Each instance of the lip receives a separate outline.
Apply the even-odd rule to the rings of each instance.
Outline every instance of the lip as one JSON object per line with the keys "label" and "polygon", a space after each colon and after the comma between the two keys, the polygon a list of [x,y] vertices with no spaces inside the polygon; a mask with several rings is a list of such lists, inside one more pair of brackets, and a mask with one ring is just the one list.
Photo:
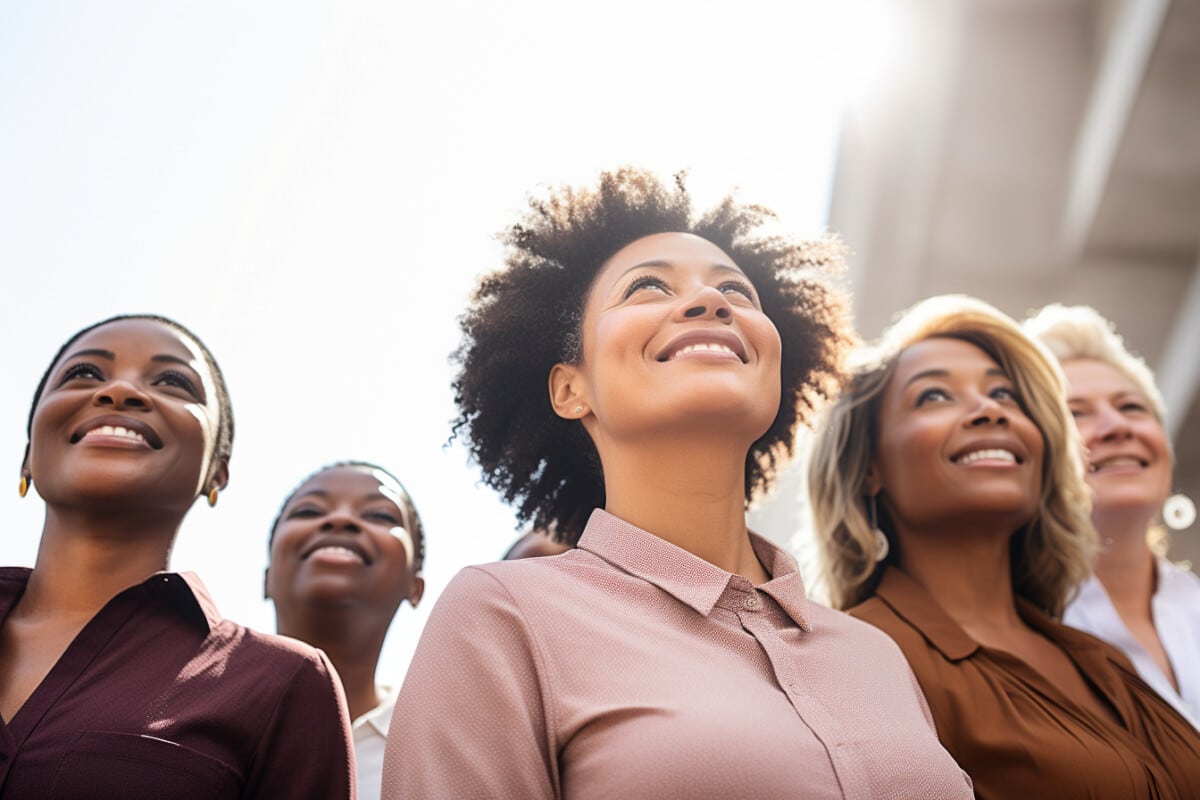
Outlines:
{"label": "lip", "polygon": [[325,536],[313,540],[301,553],[301,560],[308,560],[314,553],[323,548],[334,547],[346,549],[358,555],[366,566],[370,566],[374,560],[366,551],[357,540],[342,536]]}
{"label": "lip", "polygon": [[[969,444],[958,449],[950,455],[950,460],[957,465],[964,456],[983,450],[1003,450],[1012,453],[1016,459],[1016,464],[1011,466],[1021,466],[1027,461],[1028,455],[1025,449],[1016,439],[1005,439],[986,439],[974,441]],[[968,464],[967,466],[974,466],[974,464]],[[988,461],[989,466],[993,462]]]}
{"label": "lip", "polygon": [[[656,361],[665,363],[671,360],[671,355],[691,345],[708,344],[714,344],[729,348],[743,364],[748,363],[748,358],[745,346],[737,335],[730,330],[708,328],[689,331],[671,340],[655,357]],[[711,356],[719,357],[719,353],[712,353]],[[710,353],[705,353],[705,357],[709,357]]]}
{"label": "lip", "polygon": [[128,416],[109,414],[90,419],[80,425],[70,437],[70,444],[78,444],[85,435],[94,430],[106,426],[126,428],[139,434],[153,450],[157,450],[163,447],[162,439],[152,427],[145,422]]}

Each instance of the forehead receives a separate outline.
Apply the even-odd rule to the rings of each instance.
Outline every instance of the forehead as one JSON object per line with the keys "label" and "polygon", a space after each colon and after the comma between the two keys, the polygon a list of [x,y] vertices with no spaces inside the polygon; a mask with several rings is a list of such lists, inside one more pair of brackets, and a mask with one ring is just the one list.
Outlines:
{"label": "forehead", "polygon": [[1136,382],[1114,365],[1097,359],[1084,358],[1063,361],[1061,366],[1067,379],[1069,393],[1072,397],[1107,396],[1124,392],[1142,393]]}
{"label": "forehead", "polygon": [[351,498],[378,498],[392,502],[399,506],[393,482],[381,480],[376,470],[366,467],[337,467],[322,471],[306,481],[295,493],[296,498],[312,492],[321,492],[334,499]]}
{"label": "forehead", "polygon": [[912,378],[925,371],[934,370],[950,372],[985,372],[1000,368],[996,361],[977,345],[963,340],[944,337],[933,337],[910,345],[900,354],[892,382],[893,386],[903,386]]}
{"label": "forehead", "polygon": [[674,265],[708,268],[715,264],[737,268],[732,259],[714,243],[693,234],[680,232],[664,232],[643,237],[626,245],[609,258],[597,276],[596,285],[615,279],[629,269],[648,262],[663,262]]}
{"label": "forehead", "polygon": [[81,350],[98,349],[110,351],[119,358],[148,358],[154,355],[172,355],[191,362],[197,370],[207,372],[207,367],[198,345],[185,335],[157,321],[144,319],[126,319],[107,323],[86,333],[73,342],[62,355],[64,360]]}

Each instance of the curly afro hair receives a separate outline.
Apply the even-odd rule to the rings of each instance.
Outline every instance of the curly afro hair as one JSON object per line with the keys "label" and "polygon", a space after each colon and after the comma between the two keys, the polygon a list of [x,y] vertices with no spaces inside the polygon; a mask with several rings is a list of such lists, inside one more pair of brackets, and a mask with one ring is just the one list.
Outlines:
{"label": "curly afro hair", "polygon": [[648,171],[628,167],[602,174],[596,189],[563,188],[544,198],[532,198],[524,218],[500,235],[507,249],[505,267],[482,277],[460,322],[464,338],[454,357],[460,369],[453,383],[459,414],[453,425],[454,436],[464,432],[471,455],[482,468],[484,481],[515,507],[519,521],[550,532],[558,542],[576,543],[592,510],[605,505],[605,489],[598,453],[581,423],[556,416],[547,391],[548,375],[556,362],[578,364],[582,354],[581,329],[583,309],[595,277],[611,256],[633,241],[661,232],[688,232],[708,240],[726,252],[756,286],[765,312],[780,332],[782,342],[780,406],[772,426],[746,453],[745,485],[747,502],[770,486],[778,460],[792,454],[797,423],[806,422],[821,403],[836,392],[846,354],[854,343],[844,296],[826,281],[843,267],[843,247],[834,239],[803,242],[776,236],[750,236],[775,215],[762,206],[739,204],[730,196],[702,216],[694,216],[683,174],[666,186]]}

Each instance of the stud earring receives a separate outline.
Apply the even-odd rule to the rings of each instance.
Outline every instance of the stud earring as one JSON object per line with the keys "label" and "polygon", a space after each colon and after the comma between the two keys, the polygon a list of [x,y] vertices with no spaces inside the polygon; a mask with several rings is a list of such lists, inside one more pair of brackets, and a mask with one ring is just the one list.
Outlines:
{"label": "stud earring", "polygon": [[876,546],[875,561],[878,563],[886,559],[890,551],[890,544],[888,538],[878,526],[876,500],[876,495],[870,495],[869,512],[869,520]]}
{"label": "stud earring", "polygon": [[574,413],[578,414],[582,414],[584,411],[584,406],[582,405],[577,405],[574,410]]}
{"label": "stud earring", "polygon": [[1170,528],[1177,531],[1187,529],[1195,522],[1197,514],[1195,503],[1186,495],[1182,493],[1176,493],[1168,498],[1164,504],[1162,512],[1164,523]]}
{"label": "stud earring", "polygon": [[24,498],[27,494],[30,484],[29,478],[22,474],[19,484],[19,497]]}
{"label": "stud earring", "polygon": [[207,496],[207,501],[210,507],[215,507],[218,497],[218,489],[214,487],[210,491]]}

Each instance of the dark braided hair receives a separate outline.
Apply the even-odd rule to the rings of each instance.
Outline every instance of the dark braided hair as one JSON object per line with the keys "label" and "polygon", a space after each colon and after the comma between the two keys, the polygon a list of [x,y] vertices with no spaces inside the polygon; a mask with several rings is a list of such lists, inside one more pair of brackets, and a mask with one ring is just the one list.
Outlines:
{"label": "dark braided hair", "polygon": [[234,423],[228,389],[222,372],[211,352],[201,339],[180,323],[162,316],[150,314],[126,314],[111,317],[83,328],[67,339],[49,363],[35,391],[27,419],[27,441],[32,435],[32,422],[37,406],[54,367],[74,343],[90,332],[108,324],[128,320],[144,320],[157,323],[185,337],[195,344],[200,351],[213,377],[219,413],[219,420],[212,465],[216,464],[221,459],[230,459],[234,430]]}
{"label": "dark braided hair", "polygon": [[843,247],[833,238],[808,243],[777,236],[749,236],[775,215],[762,206],[739,204],[730,196],[696,219],[682,174],[668,187],[647,171],[629,167],[602,174],[595,189],[563,188],[543,199],[533,198],[523,219],[500,235],[507,248],[506,267],[482,277],[460,322],[464,338],[454,357],[460,369],[452,385],[459,412],[452,435],[464,434],[472,457],[483,469],[483,480],[515,507],[520,523],[551,532],[556,541],[575,544],[592,510],[605,504],[605,490],[597,450],[581,424],[555,415],[547,391],[548,374],[556,363],[578,363],[582,353],[581,330],[583,310],[594,279],[608,259],[625,246],[648,235],[669,232],[693,233],[720,247],[741,268],[758,290],[764,312],[778,328],[782,342],[780,408],[771,428],[746,453],[746,501],[770,485],[778,459],[792,454],[796,426],[836,390],[844,357],[852,342],[845,299],[826,279],[841,270]]}
{"label": "dark braided hair", "polygon": [[271,545],[285,509],[300,489],[315,477],[330,470],[346,468],[379,471],[391,478],[400,489],[402,508],[412,523],[413,530],[409,531],[414,544],[413,567],[414,575],[419,575],[423,566],[425,553],[423,523],[408,491],[393,473],[374,463],[364,461],[346,460],[329,464],[312,472],[297,484],[284,500],[271,525],[268,541],[268,550]]}

